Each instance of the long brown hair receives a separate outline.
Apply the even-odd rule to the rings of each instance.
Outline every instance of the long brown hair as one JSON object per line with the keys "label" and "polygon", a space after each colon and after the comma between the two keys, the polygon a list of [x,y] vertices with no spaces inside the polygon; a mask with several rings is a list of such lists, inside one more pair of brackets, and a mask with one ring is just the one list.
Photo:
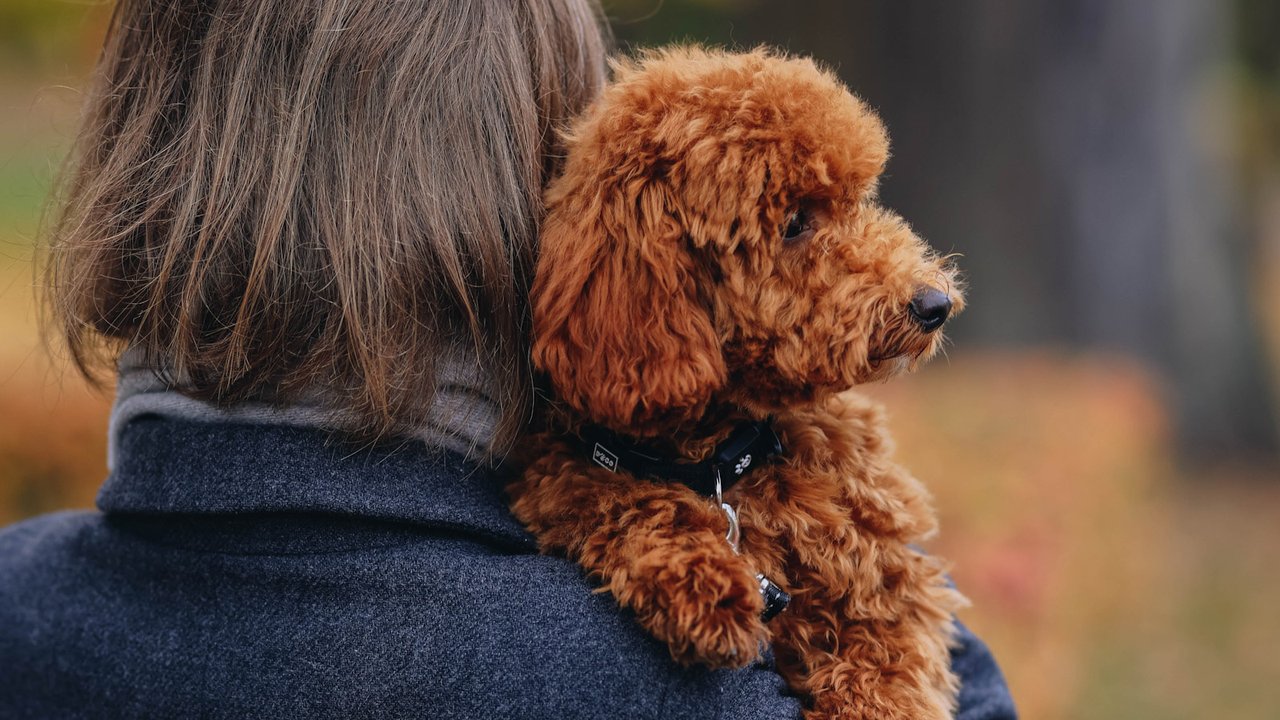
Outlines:
{"label": "long brown hair", "polygon": [[440,353],[459,346],[489,372],[502,409],[497,444],[512,439],[527,419],[532,393],[528,356],[528,291],[540,218],[542,188],[557,168],[557,131],[596,94],[604,78],[604,32],[593,0],[457,0],[354,2],[350,0],[121,0],[114,12],[64,186],[61,215],[51,231],[47,296],[78,368],[88,377],[130,345],[181,380],[180,391],[223,404],[252,399],[286,403],[300,392],[321,388],[371,436],[415,425],[431,405]]}

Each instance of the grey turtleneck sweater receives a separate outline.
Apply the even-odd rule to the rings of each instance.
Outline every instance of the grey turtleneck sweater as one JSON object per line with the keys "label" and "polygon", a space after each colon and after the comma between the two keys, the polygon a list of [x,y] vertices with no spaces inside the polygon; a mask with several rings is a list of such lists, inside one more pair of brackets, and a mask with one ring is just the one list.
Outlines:
{"label": "grey turtleneck sweater", "polygon": [[[178,420],[325,428],[346,426],[343,413],[326,407],[316,397],[305,397],[283,408],[264,403],[245,403],[224,407],[189,397],[175,390],[151,367],[143,364],[140,353],[131,350],[124,353],[119,361],[116,397],[109,421],[108,440],[108,469],[115,469],[121,430],[134,418],[151,415]],[[499,415],[498,405],[491,392],[492,383],[477,362],[460,351],[442,354],[437,367],[438,388],[426,421],[408,438],[422,441],[428,446],[446,449],[473,460],[483,457],[492,444]]]}

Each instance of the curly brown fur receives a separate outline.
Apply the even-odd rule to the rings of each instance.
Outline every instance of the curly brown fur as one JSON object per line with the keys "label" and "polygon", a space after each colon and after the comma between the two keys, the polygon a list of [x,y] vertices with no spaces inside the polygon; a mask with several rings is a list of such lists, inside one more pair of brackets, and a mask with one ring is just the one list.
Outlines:
{"label": "curly brown fur", "polygon": [[[557,394],[544,431],[529,440],[532,457],[521,479],[510,486],[513,510],[549,552],[563,553],[584,567],[683,662],[736,667],[755,660],[763,643],[772,642],[783,676],[808,699],[810,718],[949,718],[957,688],[947,657],[954,612],[964,601],[945,581],[943,564],[911,547],[936,528],[928,493],[893,461],[880,409],[849,389],[912,367],[935,352],[942,338],[912,318],[907,306],[922,287],[938,288],[958,310],[962,301],[953,272],[895,215],[876,204],[875,185],[887,157],[887,137],[877,117],[836,79],[809,62],[758,51],[738,55],[683,47],[650,53],[615,67],[616,80],[571,131],[565,172],[550,188],[533,296],[534,360]],[[753,471],[725,497],[738,508],[744,530],[740,555],[725,542],[726,519],[714,504],[685,487],[612,473],[591,463],[571,436],[582,423],[599,423],[693,461],[706,457],[739,420],[772,416],[787,451],[782,460]],[[758,570],[784,586],[795,599],[768,627],[759,618]]]}

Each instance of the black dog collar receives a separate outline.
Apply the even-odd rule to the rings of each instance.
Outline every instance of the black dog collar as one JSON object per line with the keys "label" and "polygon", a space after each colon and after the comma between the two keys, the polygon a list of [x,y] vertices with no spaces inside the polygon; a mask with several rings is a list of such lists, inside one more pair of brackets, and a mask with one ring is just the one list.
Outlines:
{"label": "black dog collar", "polygon": [[587,452],[594,463],[613,472],[624,470],[638,476],[677,481],[707,497],[718,498],[717,491],[728,490],[745,472],[784,452],[781,441],[771,425],[771,418],[763,421],[746,421],[738,424],[728,438],[719,444],[710,458],[697,463],[679,462],[664,459],[656,451],[626,439],[603,427],[592,425],[582,428],[580,434]]}
{"label": "black dog collar", "polygon": [[[729,436],[719,444],[709,459],[694,463],[664,460],[656,451],[628,440],[605,428],[594,425],[583,427],[580,433],[584,448],[594,463],[611,471],[624,470],[638,476],[677,481],[710,498],[722,508],[728,518],[730,530],[726,539],[736,555],[738,551],[738,529],[736,512],[720,496],[745,473],[783,452],[782,444],[771,423],[771,419],[758,422],[743,422],[737,425]],[[762,574],[757,574],[764,606],[761,616],[766,623],[783,610],[791,600],[791,596]]]}

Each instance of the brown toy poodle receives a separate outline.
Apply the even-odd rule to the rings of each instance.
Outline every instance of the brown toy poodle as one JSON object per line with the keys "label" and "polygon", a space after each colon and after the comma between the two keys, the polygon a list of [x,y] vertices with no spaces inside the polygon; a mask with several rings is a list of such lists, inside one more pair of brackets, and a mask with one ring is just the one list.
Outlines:
{"label": "brown toy poodle", "polygon": [[[509,486],[513,510],[548,551],[576,560],[682,662],[724,666],[747,665],[771,642],[780,672],[808,704],[809,718],[950,718],[958,685],[948,666],[953,613],[964,601],[946,582],[943,563],[912,546],[936,530],[929,496],[919,482],[891,459],[892,447],[879,406],[849,389],[912,368],[942,343],[940,327],[963,303],[951,268],[918,238],[901,218],[876,204],[875,187],[887,157],[887,137],[879,118],[831,75],[809,61],[758,51],[740,54],[685,48],[653,52],[615,66],[615,81],[568,133],[565,171],[550,187],[533,295],[533,358],[555,393],[521,479]],[[790,593],[790,605],[766,624]]]}

